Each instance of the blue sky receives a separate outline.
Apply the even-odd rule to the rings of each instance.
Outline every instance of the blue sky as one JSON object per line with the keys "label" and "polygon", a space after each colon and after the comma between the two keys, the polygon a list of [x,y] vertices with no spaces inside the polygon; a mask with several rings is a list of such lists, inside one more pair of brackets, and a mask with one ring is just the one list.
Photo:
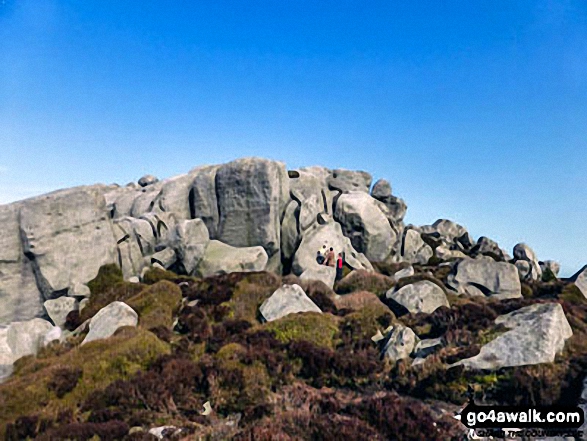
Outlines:
{"label": "blue sky", "polygon": [[567,276],[587,262],[587,4],[583,0],[489,1],[246,1],[143,1],[0,0],[0,204],[59,188],[98,182],[125,184],[148,172],[166,178],[204,163],[219,163],[243,156],[261,156],[283,160],[290,168],[313,164],[365,170],[391,181],[395,193],[408,201],[408,221],[421,225],[442,217],[463,223],[475,237],[486,234],[508,249],[521,240],[533,246],[540,259],[557,259]]}

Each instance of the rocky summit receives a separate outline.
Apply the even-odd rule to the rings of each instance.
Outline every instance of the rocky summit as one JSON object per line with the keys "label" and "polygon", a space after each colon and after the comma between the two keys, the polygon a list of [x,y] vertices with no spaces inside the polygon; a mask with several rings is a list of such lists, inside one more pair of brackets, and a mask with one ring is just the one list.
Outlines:
{"label": "rocky summit", "polygon": [[392,192],[391,183],[362,171],[309,167],[292,170],[281,162],[249,157],[220,165],[198,167],[183,175],[163,180],[149,174],[125,186],[100,184],[66,189],[0,207],[0,439],[145,440],[168,439],[303,440],[307,439],[432,440],[463,439],[468,430],[454,417],[471,398],[478,404],[521,405],[575,405],[585,394],[587,359],[587,265],[569,279],[558,278],[559,263],[540,259],[527,243],[516,244],[510,253],[489,237],[473,238],[464,226],[444,218],[430,225],[405,225],[406,203]]}

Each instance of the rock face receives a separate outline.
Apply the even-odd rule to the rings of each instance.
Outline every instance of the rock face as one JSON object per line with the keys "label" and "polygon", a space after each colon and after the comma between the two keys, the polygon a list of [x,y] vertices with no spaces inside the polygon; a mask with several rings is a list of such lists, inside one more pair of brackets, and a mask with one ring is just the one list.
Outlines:
{"label": "rock face", "polygon": [[312,267],[303,272],[300,276],[300,280],[309,280],[307,281],[315,280],[323,282],[326,285],[331,288],[333,288],[335,280],[336,275],[336,271],[334,267],[330,267],[323,265],[321,265],[316,267]]}
{"label": "rock face", "polygon": [[401,248],[401,260],[411,263],[426,264],[433,255],[433,251],[431,247],[424,242],[419,232],[415,229],[411,228],[407,228],[404,232],[403,240]]}
{"label": "rock face", "polygon": [[134,310],[123,302],[116,301],[101,309],[90,321],[89,326],[89,331],[82,344],[85,344],[95,340],[107,338],[111,336],[120,328],[126,326],[137,326],[138,322],[138,315]]}
{"label": "rock face", "polygon": [[443,289],[436,284],[427,280],[423,280],[403,287],[398,290],[392,289],[386,293],[386,297],[396,302],[400,305],[405,308],[411,313],[419,313],[417,312],[431,313],[441,306],[449,307],[448,301]]}
{"label": "rock face", "polygon": [[457,362],[452,366],[461,365],[476,369],[497,369],[504,367],[530,365],[553,362],[556,354],[562,352],[566,340],[571,337],[573,333],[560,304],[552,303],[548,304],[538,304],[519,309],[513,312],[499,317],[495,320],[495,324],[501,324],[510,329],[482,347],[480,353],[474,357]]}
{"label": "rock face", "polygon": [[496,256],[501,260],[508,260],[504,254],[504,253],[497,243],[489,238],[482,235],[478,240],[476,244],[470,252],[474,255],[483,255],[490,254]]}
{"label": "rock face", "polygon": [[146,175],[142,177],[141,177],[138,182],[139,186],[144,187],[154,184],[158,182],[158,180],[155,176],[151,175]]}
{"label": "rock face", "polygon": [[51,298],[55,292],[66,290],[75,283],[86,283],[97,275],[99,268],[103,265],[116,262],[116,245],[104,198],[98,188],[88,187],[80,187],[51,193],[28,201],[20,209],[20,224],[24,253],[30,257],[37,284],[46,300]]}
{"label": "rock face", "polygon": [[308,297],[299,285],[284,285],[273,293],[260,307],[260,311],[265,320],[272,321],[293,313],[306,312],[321,312],[320,308]]}
{"label": "rock face", "polygon": [[539,262],[540,267],[543,273],[547,270],[550,270],[554,276],[558,276],[560,269],[560,264],[557,262],[553,260],[547,260],[543,262]]}
{"label": "rock face", "polygon": [[215,240],[211,240],[208,245],[196,272],[200,277],[205,277],[233,272],[239,272],[260,271],[264,270],[267,264],[268,258],[264,248],[260,246],[239,248],[230,246]]}
{"label": "rock face", "polygon": [[476,259],[467,258],[459,262],[456,267],[456,273],[449,276],[448,280],[448,284],[460,294],[466,294],[472,296],[489,296],[501,299],[521,297],[521,287],[518,272],[515,266],[511,264],[503,262],[497,262],[490,257],[481,257]]}
{"label": "rock face", "polygon": [[523,243],[520,243],[515,246],[513,251],[514,255],[515,262],[527,262],[530,270],[526,273],[525,279],[538,280],[542,277],[542,270],[534,252],[529,246]]}
{"label": "rock face", "polygon": [[587,298],[587,265],[582,268],[569,279],[571,281],[576,285],[586,298]]}
{"label": "rock face", "polygon": [[396,241],[396,236],[383,212],[379,208],[375,199],[363,192],[355,191],[341,195],[338,199],[334,216],[336,220],[341,224],[344,235],[350,239],[353,246],[357,251],[362,252],[371,261],[383,261],[390,255],[392,244]]}
{"label": "rock face", "polygon": [[383,355],[388,361],[395,362],[401,359],[409,358],[417,342],[418,338],[411,329],[400,324],[395,325],[384,341],[383,351]]}
{"label": "rock face", "polygon": [[193,274],[204,255],[209,242],[209,234],[205,223],[200,219],[186,220],[177,223],[170,239],[170,246],[174,249],[177,256],[182,263],[187,274]]}

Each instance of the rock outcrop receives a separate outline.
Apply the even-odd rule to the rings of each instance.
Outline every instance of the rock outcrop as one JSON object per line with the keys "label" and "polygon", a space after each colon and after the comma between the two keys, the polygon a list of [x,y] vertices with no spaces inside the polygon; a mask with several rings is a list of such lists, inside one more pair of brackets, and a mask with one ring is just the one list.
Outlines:
{"label": "rock outcrop", "polygon": [[264,248],[260,246],[239,248],[228,245],[216,240],[211,240],[208,245],[200,263],[197,268],[196,272],[199,276],[204,277],[235,272],[240,272],[261,271],[265,269],[268,261],[268,257]]}
{"label": "rock outcrop", "polygon": [[126,326],[136,327],[138,323],[138,315],[131,307],[120,301],[116,301],[101,309],[90,321],[89,326],[89,331],[82,343],[85,344],[93,341],[110,337],[120,328]]}
{"label": "rock outcrop", "polygon": [[273,293],[268,299],[264,301],[259,310],[261,314],[266,321],[273,321],[292,313],[309,312],[322,312],[318,306],[310,299],[299,285],[284,285]]}
{"label": "rock outcrop", "polygon": [[404,308],[410,313],[416,313],[420,312],[427,313],[431,313],[441,306],[449,307],[448,301],[443,289],[436,284],[428,280],[423,280],[414,283],[406,285],[399,289],[395,289],[390,290],[386,293],[386,297]]}
{"label": "rock outcrop", "polygon": [[383,347],[382,353],[385,359],[389,360],[391,362],[395,362],[401,359],[409,358],[419,338],[415,334],[412,329],[400,324],[396,324],[391,330],[385,339],[383,341],[382,339]]}

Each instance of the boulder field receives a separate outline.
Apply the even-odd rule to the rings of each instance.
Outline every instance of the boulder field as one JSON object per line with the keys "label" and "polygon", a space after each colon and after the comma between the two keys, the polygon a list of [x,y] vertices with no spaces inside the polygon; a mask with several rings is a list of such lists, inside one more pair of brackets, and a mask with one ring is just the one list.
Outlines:
{"label": "boulder field", "polygon": [[[465,434],[452,415],[473,394],[478,401],[508,405],[577,403],[583,390],[587,352],[587,265],[569,279],[558,278],[559,263],[540,259],[528,244],[518,243],[510,254],[489,237],[473,238],[464,226],[443,218],[430,225],[405,225],[406,203],[393,194],[390,182],[360,171],[306,167],[289,171],[281,161],[245,157],[225,164],[198,167],[181,176],[161,180],[149,174],[125,186],[100,184],[66,189],[0,207],[0,439],[88,439],[94,436],[106,439],[262,439],[459,439]],[[341,278],[334,268],[319,264],[315,255],[325,247],[345,256]],[[404,415],[416,415],[418,426]]]}

